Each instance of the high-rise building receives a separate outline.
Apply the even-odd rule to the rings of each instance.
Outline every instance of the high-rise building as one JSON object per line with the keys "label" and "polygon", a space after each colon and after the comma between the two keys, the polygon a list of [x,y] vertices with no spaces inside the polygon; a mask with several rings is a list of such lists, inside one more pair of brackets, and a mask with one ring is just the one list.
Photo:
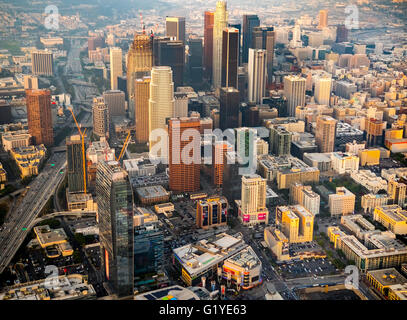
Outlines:
{"label": "high-rise building", "polygon": [[212,180],[213,184],[217,187],[221,187],[223,184],[224,168],[226,164],[225,161],[225,156],[227,152],[232,151],[232,146],[228,142],[222,141],[215,141],[212,146]]}
{"label": "high-rise building", "polygon": [[336,194],[330,194],[328,203],[331,216],[342,215],[348,215],[354,213],[355,206],[355,202],[356,198],[354,194],[344,187],[336,187]]}
{"label": "high-rise building", "polygon": [[32,69],[32,74],[34,75],[53,76],[54,71],[53,70],[53,53],[49,51],[41,51],[37,50],[39,51],[34,51],[31,53]]}
{"label": "high-rise building", "polygon": [[324,9],[319,11],[319,21],[318,28],[323,29],[321,28],[326,28],[328,25],[328,10]]}
{"label": "high-rise building", "polygon": [[112,116],[124,116],[126,115],[125,106],[125,94],[123,91],[117,90],[108,90],[110,91],[105,91],[103,94],[103,98],[109,110],[109,115]]}
{"label": "high-rise building", "polygon": [[278,206],[276,209],[276,224],[288,239],[290,244],[291,243],[311,242],[313,239],[314,215],[306,209],[301,205],[297,204],[298,205],[286,206]]}
{"label": "high-rise building", "polygon": [[[149,129],[150,151],[158,139],[159,138],[151,135],[154,130],[159,129],[167,130],[167,119],[172,118],[174,113],[174,106],[175,102],[174,95],[174,86],[171,67],[165,66],[160,66],[158,67],[153,67],[151,74],[149,108]],[[156,156],[166,156],[159,152]]]}
{"label": "high-rise building", "polygon": [[200,190],[200,169],[201,163],[200,146],[200,118],[173,118],[168,121],[169,145],[169,186],[170,190],[178,192],[192,192]]}
{"label": "high-rise building", "polygon": [[338,25],[336,31],[336,43],[347,42],[348,40],[348,30],[346,26],[344,25]]}
{"label": "high-rise building", "polygon": [[154,39],[154,66],[167,66],[171,67],[173,77],[174,87],[175,88],[183,85],[184,74],[185,64],[185,44],[181,41],[170,40],[170,38],[160,38],[158,39]]}
{"label": "high-rise building", "polygon": [[38,77],[30,75],[24,75],[24,89],[39,89],[38,82]]}
{"label": "high-rise building", "polygon": [[317,77],[315,80],[315,91],[314,95],[315,99],[318,104],[330,106],[330,95],[332,87],[332,78],[330,77]]}
{"label": "high-rise building", "polygon": [[220,127],[222,130],[231,129],[239,127],[239,103],[240,101],[239,92],[236,88],[230,87],[225,87],[220,89]]}
{"label": "high-rise building", "polygon": [[135,81],[145,76],[149,76],[153,65],[153,38],[147,35],[143,34],[136,34],[134,40],[130,46],[127,58],[127,91],[129,100],[128,103],[129,116],[132,121],[135,122]]}
{"label": "high-rise building", "polygon": [[87,182],[87,175],[86,160],[85,151],[86,153],[85,145],[82,146],[82,139],[80,135],[73,135],[66,138],[67,156],[67,169],[68,187],[70,193],[80,193],[85,191]]}
{"label": "high-rise building", "polygon": [[206,79],[212,79],[213,57],[213,38],[214,16],[214,12],[205,11],[204,16],[204,56],[203,54],[204,72]]}
{"label": "high-rise building", "polygon": [[140,276],[148,274],[156,274],[162,271],[164,255],[164,236],[163,232],[158,225],[158,218],[155,216],[146,218],[144,208],[137,208],[134,217],[134,276]]}
{"label": "high-rise building", "polygon": [[98,210],[98,220],[102,271],[104,277],[110,286],[113,292],[120,297],[127,296],[133,296],[134,278],[134,240],[133,217],[133,208],[134,202],[132,188],[126,171],[122,169],[119,163],[115,161],[106,162],[104,161],[99,161],[97,166],[96,181],[96,199]]}
{"label": "high-rise building", "polygon": [[189,72],[190,76],[191,86],[195,88],[200,88],[202,84],[203,74],[203,46],[201,38],[191,38],[188,40],[189,52]]}
{"label": "high-rise building", "polygon": [[127,83],[127,77],[125,76],[119,76],[118,79],[118,90],[119,90],[125,93],[125,100],[128,101]]}
{"label": "high-rise building", "polygon": [[383,131],[386,127],[386,123],[385,121],[367,117],[365,119],[365,126],[367,145],[368,147],[373,146],[378,146],[382,144],[383,142]]}
{"label": "high-rise building", "polygon": [[236,23],[229,23],[228,26],[232,28],[234,28],[238,30],[238,64],[240,67],[241,63],[241,39],[242,27],[241,23],[234,22]]}
{"label": "high-rise building", "polygon": [[198,228],[208,229],[208,228],[220,226],[227,225],[227,217],[228,203],[226,197],[213,196],[213,197],[198,201],[196,211],[196,224]]}
{"label": "high-rise building", "polygon": [[295,111],[297,106],[305,106],[305,97],[306,79],[302,77],[298,76],[294,76],[290,75],[284,77],[284,94],[287,99],[287,110],[289,116],[295,116]]}
{"label": "high-rise building", "polygon": [[221,74],[222,68],[222,52],[223,30],[227,27],[228,19],[227,5],[226,1],[218,1],[216,4],[216,9],[214,15],[213,40],[213,56],[212,79],[212,86],[216,89],[221,87],[222,78]]}
{"label": "high-rise building", "polygon": [[46,146],[52,146],[54,142],[53,127],[52,121],[51,102],[51,92],[48,90],[26,90],[26,95],[27,115],[29,134],[31,134],[34,144],[38,145],[43,144]]}
{"label": "high-rise building", "polygon": [[242,63],[247,63],[248,61],[248,55],[249,49],[252,43],[252,38],[253,28],[257,27],[260,25],[260,21],[257,15],[251,15],[253,14],[249,15],[243,15],[243,35],[242,56]]}
{"label": "high-rise building", "polygon": [[258,104],[261,104],[263,98],[266,94],[267,63],[266,65],[267,57],[267,51],[260,49],[251,49],[250,47],[249,52],[248,77],[248,101]]}
{"label": "high-rise building", "polygon": [[319,152],[323,153],[332,152],[334,151],[335,141],[336,130],[337,120],[329,116],[324,116],[322,115],[317,117],[316,126],[315,141],[319,149]]}
{"label": "high-rise building", "polygon": [[391,179],[388,183],[388,188],[387,192],[389,196],[391,204],[396,204],[402,207],[404,207],[406,196],[407,186],[403,179]]}
{"label": "high-rise building", "polygon": [[150,91],[150,87],[151,77],[144,77],[144,78],[136,80],[135,85],[135,128],[136,141],[139,143],[149,143],[149,107]]}
{"label": "high-rise building", "polygon": [[266,207],[266,194],[267,184],[266,179],[264,179],[255,173],[254,175],[250,175],[242,176],[242,180],[241,203],[238,202],[239,206],[238,215],[241,222],[245,225],[252,225],[262,223],[268,223],[268,217],[269,213]]}
{"label": "high-rise building", "polygon": [[226,28],[223,30],[222,51],[222,79],[221,83],[222,87],[233,87],[237,88],[238,84],[237,82],[238,62],[238,40],[239,33],[238,29],[232,28]]}
{"label": "high-rise building", "polygon": [[104,97],[95,97],[93,100],[92,112],[93,120],[93,132],[99,137],[109,137],[110,125],[110,119],[109,110],[103,98]]}
{"label": "high-rise building", "polygon": [[257,155],[257,148],[256,144],[255,137],[257,133],[256,129],[252,128],[243,127],[235,129],[236,135],[236,152],[238,156],[242,159],[243,163],[247,163],[251,159],[255,159]]}
{"label": "high-rise building", "polygon": [[302,205],[306,209],[315,215],[319,214],[320,208],[320,196],[312,190],[312,186],[305,186],[300,183],[295,183],[290,186],[290,202],[293,204],[298,204]]}
{"label": "high-rise building", "polygon": [[276,36],[274,29],[274,27],[253,27],[252,40],[251,48],[256,49],[261,49],[266,50],[267,54],[267,59],[266,63],[267,67],[267,85],[269,88],[272,83],[272,79],[274,55],[275,40]]}
{"label": "high-rise building", "polygon": [[166,19],[166,36],[169,37],[173,38],[174,40],[181,41],[185,46],[186,34],[185,21],[185,17],[171,17],[167,16]]}
{"label": "high-rise building", "polygon": [[175,92],[174,95],[175,100],[174,107],[174,117],[187,117],[188,115],[188,94],[183,92]]}
{"label": "high-rise building", "polygon": [[117,47],[113,47],[111,48],[110,49],[110,70],[111,90],[117,90],[118,88],[118,77],[123,75],[122,62],[122,49]]}
{"label": "high-rise building", "polygon": [[289,132],[285,127],[276,125],[278,126],[272,126],[270,129],[270,149],[275,155],[280,156],[285,155],[289,155],[291,154],[291,150],[292,132]]}

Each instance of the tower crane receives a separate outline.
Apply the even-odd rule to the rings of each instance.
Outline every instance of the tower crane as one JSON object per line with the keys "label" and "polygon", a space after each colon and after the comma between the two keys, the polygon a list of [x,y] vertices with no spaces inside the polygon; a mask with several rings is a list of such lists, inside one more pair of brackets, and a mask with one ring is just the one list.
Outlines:
{"label": "tower crane", "polygon": [[86,162],[85,149],[85,145],[84,141],[86,134],[86,127],[83,133],[79,125],[75,116],[72,108],[68,108],[68,109],[71,113],[74,120],[80,136],[81,138],[82,155],[83,171],[84,192],[85,194],[87,193],[86,174]]}
{"label": "tower crane", "polygon": [[131,131],[129,131],[124,143],[124,144],[121,150],[119,157],[117,158],[116,159],[117,163],[118,161],[119,163],[122,158],[124,154],[124,153],[126,150],[130,141],[129,139],[131,134]]}

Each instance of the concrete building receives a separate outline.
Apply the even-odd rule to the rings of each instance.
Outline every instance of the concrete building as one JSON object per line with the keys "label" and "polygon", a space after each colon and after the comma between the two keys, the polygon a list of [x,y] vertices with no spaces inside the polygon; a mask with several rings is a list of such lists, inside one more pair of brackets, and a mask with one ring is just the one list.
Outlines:
{"label": "concrete building", "polygon": [[317,103],[321,105],[325,105],[329,106],[330,104],[330,96],[332,85],[332,78],[328,77],[317,77],[315,80],[315,91],[314,96]]}
{"label": "concrete building", "polygon": [[320,196],[312,190],[312,186],[305,186],[300,183],[294,183],[290,188],[290,202],[293,204],[299,204],[301,205],[310,212],[315,215],[319,214],[320,208]]}
{"label": "concrete building", "polygon": [[335,141],[336,127],[337,121],[333,118],[329,116],[317,116],[316,128],[315,139],[319,149],[319,152],[323,153],[328,152],[333,152],[334,150]]}
{"label": "concrete building", "polygon": [[31,145],[26,147],[22,146],[23,147],[12,148],[10,151],[10,156],[15,162],[19,171],[20,171],[20,175],[21,179],[27,178],[40,173],[39,171],[42,163],[44,161],[47,150],[45,146],[43,144],[35,146]]}
{"label": "concrete building", "polygon": [[336,187],[336,194],[329,194],[329,209],[331,216],[342,215],[346,215],[354,213],[355,204],[356,196],[344,187]]}
{"label": "concrete building", "polygon": [[380,177],[376,176],[372,171],[368,170],[358,170],[360,171],[355,171],[351,172],[351,178],[356,182],[365,187],[366,189],[375,194],[379,192],[381,190],[387,191],[388,187],[388,184],[386,180]]}
{"label": "concrete building", "polygon": [[296,243],[309,242],[313,240],[314,215],[302,206],[300,205],[293,205],[291,206],[280,206],[276,207],[276,225],[284,234],[287,238],[290,243]]}
{"label": "concrete building", "polygon": [[212,79],[212,86],[216,89],[221,87],[222,77],[222,51],[223,29],[227,28],[228,22],[228,18],[227,5],[226,1],[217,1],[216,5],[216,9],[214,14],[213,37],[213,56]]}
{"label": "concrete building", "polygon": [[331,155],[331,164],[332,168],[336,173],[340,174],[351,173],[359,170],[359,157],[353,155],[340,152],[332,152]]}
{"label": "concrete building", "polygon": [[126,115],[125,104],[125,94],[123,91],[117,90],[111,90],[103,92],[103,96],[104,100],[109,110],[110,117],[111,116],[124,116]]}
{"label": "concrete building", "polygon": [[261,178],[259,175],[252,175],[248,176],[242,176],[242,186],[241,201],[237,201],[238,207],[238,217],[242,224],[247,225],[253,225],[261,223],[267,224],[268,218],[269,213],[266,207],[266,190],[267,186],[266,179]]}
{"label": "concrete building", "polygon": [[270,148],[273,153],[277,156],[290,155],[291,151],[292,133],[288,131],[282,126],[271,126],[270,129]]}
{"label": "concrete building", "polygon": [[136,129],[136,141],[139,143],[145,143],[149,142],[149,132],[150,134],[149,125],[149,105],[150,91],[150,87],[151,77],[144,77],[141,79],[136,79],[134,86],[134,95],[135,93],[134,102],[135,125]]}
{"label": "concrete building", "polygon": [[304,163],[312,167],[319,168],[317,169],[321,171],[320,172],[328,171],[332,169],[332,160],[331,153],[304,153],[303,158]]}
{"label": "concrete building", "polygon": [[295,111],[297,106],[305,106],[305,95],[306,79],[298,76],[290,76],[284,76],[284,95],[287,99],[287,108],[289,116],[295,116]]}
{"label": "concrete building", "polygon": [[122,60],[122,49],[117,47],[113,47],[111,48],[110,49],[110,82],[111,90],[117,90],[118,88],[118,77],[123,75]]}
{"label": "concrete building", "polygon": [[364,195],[361,197],[361,206],[366,214],[367,213],[373,214],[374,209],[379,206],[382,206],[387,205],[390,199],[388,195],[386,194],[370,194],[372,193]]}
{"label": "concrete building", "polygon": [[391,204],[397,204],[403,208],[406,201],[406,196],[407,186],[404,179],[394,178],[396,179],[392,179],[388,180],[388,188],[387,192],[389,196]]}
{"label": "concrete building", "polygon": [[249,53],[248,76],[248,101],[258,104],[262,103],[263,97],[267,96],[266,95],[266,90],[267,68],[267,51],[262,49],[253,49],[249,48]]}
{"label": "concrete building", "polygon": [[92,112],[93,122],[93,132],[99,137],[109,137],[110,127],[110,116],[108,107],[104,101],[103,97],[95,97],[93,100]]}
{"label": "concrete building", "polygon": [[12,131],[6,132],[1,135],[3,148],[6,152],[10,151],[12,148],[25,147],[29,146],[30,145],[31,137],[27,130],[20,130],[18,131]]}
{"label": "concrete building", "polygon": [[33,51],[31,54],[32,70],[32,74],[35,75],[50,76],[48,77],[53,76],[54,72],[53,63],[53,53],[50,51],[44,50],[46,51],[36,50],[38,51]]}
{"label": "concrete building", "polygon": [[407,234],[407,211],[402,209],[399,205],[384,205],[383,206],[379,206],[375,208],[373,216],[374,220],[379,222],[389,230],[395,234],[403,235]]}

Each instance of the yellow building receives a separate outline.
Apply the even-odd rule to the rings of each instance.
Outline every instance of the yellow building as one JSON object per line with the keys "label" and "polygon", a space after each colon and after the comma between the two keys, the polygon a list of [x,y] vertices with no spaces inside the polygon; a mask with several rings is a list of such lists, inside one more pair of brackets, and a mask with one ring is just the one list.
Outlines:
{"label": "yellow building", "polygon": [[314,215],[302,206],[300,205],[294,205],[290,206],[278,206],[276,209],[276,224],[288,239],[290,243],[294,243],[309,242],[313,240]]}
{"label": "yellow building", "polygon": [[275,228],[271,227],[266,227],[264,230],[264,239],[267,245],[276,257],[277,261],[283,261],[290,260],[289,249],[289,242],[287,237],[279,230]]}
{"label": "yellow building", "polygon": [[[407,284],[407,279],[403,276],[394,268],[388,268],[386,269],[373,270],[367,272],[366,278],[373,288],[377,290],[383,297],[388,298],[390,291],[393,291],[392,297],[396,296],[397,288],[393,285],[403,284]],[[393,286],[393,290],[389,289]]]}
{"label": "yellow building", "polygon": [[34,233],[36,234],[37,240],[39,244],[42,248],[46,249],[47,255],[50,258],[56,258],[60,256],[60,255],[64,256],[68,256],[73,254],[73,250],[67,240],[67,237],[63,228],[51,230],[48,225],[41,226],[34,227]]}
{"label": "yellow building", "polygon": [[39,169],[44,159],[47,150],[43,144],[36,146],[31,145],[26,147],[22,146],[23,147],[12,148],[9,153],[16,163],[19,169],[21,178],[23,179],[30,176],[39,174]]}
{"label": "yellow building", "polygon": [[380,161],[380,150],[378,149],[366,149],[362,150],[359,150],[358,152],[358,156],[360,159],[360,165],[363,166],[368,166],[379,165]]}
{"label": "yellow building", "polygon": [[402,209],[399,205],[386,205],[384,206],[376,207],[374,211],[374,216],[373,214],[374,219],[380,223],[384,226],[389,230],[395,234],[400,234],[402,235],[407,234],[407,211]]}
{"label": "yellow building", "polygon": [[388,300],[407,300],[407,283],[403,283],[405,284],[397,284],[389,286],[388,295]]}

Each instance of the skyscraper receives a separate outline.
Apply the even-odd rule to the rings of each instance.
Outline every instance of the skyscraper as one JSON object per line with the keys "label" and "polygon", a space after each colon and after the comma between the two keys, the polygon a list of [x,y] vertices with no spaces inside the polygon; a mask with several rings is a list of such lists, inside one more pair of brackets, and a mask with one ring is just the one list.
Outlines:
{"label": "skyscraper", "polygon": [[228,26],[232,28],[234,28],[238,30],[238,65],[240,66],[242,62],[241,63],[242,55],[241,50],[242,50],[241,46],[242,38],[241,36],[242,32],[242,27],[241,23],[235,22],[233,23],[229,23]]}
{"label": "skyscraper", "polygon": [[248,61],[248,55],[249,49],[252,43],[252,35],[253,29],[254,27],[258,27],[260,25],[260,21],[257,15],[251,15],[243,15],[243,36],[242,57],[242,63],[247,63]]}
{"label": "skyscraper", "polygon": [[257,104],[261,104],[262,100],[266,93],[266,86],[267,70],[266,66],[267,56],[267,51],[260,49],[251,49],[250,47],[249,52],[248,79],[248,101],[253,102]]}
{"label": "skyscraper", "polygon": [[85,154],[86,150],[84,145],[84,150],[82,150],[82,140],[80,135],[73,135],[66,138],[67,156],[67,169],[68,187],[70,193],[77,193],[84,192],[86,188],[87,179],[86,160]]}
{"label": "skyscraper", "polygon": [[133,295],[134,279],[134,248],[133,211],[134,202],[132,189],[129,180],[127,172],[121,168],[119,163],[115,161],[106,162],[102,160],[98,162],[96,177],[96,200],[98,208],[98,220],[102,271],[105,278],[115,294],[121,297]]}
{"label": "skyscraper", "polygon": [[201,38],[189,38],[188,42],[189,48],[189,73],[191,81],[191,86],[198,89],[201,87],[203,78],[203,46]]}
{"label": "skyscraper", "polygon": [[287,110],[289,116],[295,116],[295,111],[297,106],[305,106],[305,95],[306,79],[302,77],[298,76],[294,76],[290,75],[284,77],[284,94],[287,99]]}
{"label": "skyscraper", "polygon": [[171,67],[172,72],[173,76],[174,88],[176,88],[183,85],[184,72],[185,66],[185,44],[181,41],[170,40],[170,38],[155,38],[154,41],[154,66],[167,66]]}
{"label": "skyscraper", "polygon": [[214,16],[214,12],[206,11],[205,10],[204,17],[204,55],[203,59],[204,61],[205,77],[208,79],[212,79],[213,56],[213,38]]}
{"label": "skyscraper", "polygon": [[231,129],[239,127],[239,100],[240,102],[239,92],[236,88],[230,87],[223,87],[220,91],[220,127],[222,130]]}
{"label": "skyscraper", "polygon": [[321,28],[326,28],[328,25],[328,10],[324,9],[319,11],[319,21],[318,28],[323,29]]}
{"label": "skyscraper", "polygon": [[213,184],[217,187],[221,187],[223,184],[223,178],[224,168],[226,164],[225,161],[225,156],[227,152],[232,151],[232,147],[228,142],[222,141],[215,141],[212,146],[212,178]]}
{"label": "skyscraper", "polygon": [[52,76],[53,74],[53,53],[49,51],[45,51],[37,50],[38,51],[33,51],[31,54],[32,70],[32,74],[35,75]]}
{"label": "skyscraper", "polygon": [[129,112],[129,116],[132,121],[135,122],[135,80],[145,76],[149,76],[153,65],[153,38],[147,35],[143,34],[136,34],[134,40],[129,49],[127,60],[127,88],[129,100],[128,108]]}
{"label": "skyscraper", "polygon": [[315,91],[314,95],[315,99],[318,104],[330,106],[330,96],[332,85],[332,79],[329,77],[317,77],[315,80]]}
{"label": "skyscraper", "polygon": [[122,64],[122,49],[117,47],[114,47],[110,48],[110,57],[111,83],[111,90],[117,90],[118,88],[118,77],[123,75]]}
{"label": "skyscraper", "polygon": [[150,91],[150,87],[151,77],[145,77],[142,79],[137,79],[135,83],[135,128],[136,141],[139,143],[145,143],[149,142],[149,105]]}
{"label": "skyscraper", "polygon": [[255,137],[257,133],[256,129],[252,128],[243,127],[235,129],[236,135],[236,152],[238,156],[242,159],[243,163],[248,163],[249,159],[251,159],[256,156],[257,150],[256,146]]}
{"label": "skyscraper", "polygon": [[[158,67],[153,67],[151,74],[149,108],[149,128],[150,150],[155,145],[156,141],[152,138],[151,133],[157,129],[162,129],[166,130],[166,123],[167,119],[172,118],[174,113],[174,105],[175,101],[174,96],[174,84],[172,80],[172,71],[170,67],[166,66],[160,66]],[[156,155],[160,157],[160,154]],[[165,156],[162,153],[161,156]]]}
{"label": "skyscraper", "polygon": [[109,110],[109,115],[112,116],[124,116],[126,115],[125,108],[125,94],[123,91],[117,90],[111,90],[103,92],[103,96],[104,100]]}
{"label": "skyscraper", "polygon": [[286,128],[282,126],[272,126],[270,129],[270,148],[273,153],[278,156],[286,155],[290,155],[291,151],[291,149],[292,133],[286,130]]}
{"label": "skyscraper", "polygon": [[247,175],[242,177],[242,182],[241,201],[238,215],[241,222],[246,225],[251,225],[261,223],[268,223],[268,215],[269,213],[266,207],[266,192],[267,184],[266,179],[264,179],[255,173],[254,175]]}
{"label": "skyscraper", "polygon": [[321,153],[334,152],[334,145],[335,141],[336,129],[337,120],[329,116],[317,116],[316,126],[315,141]]}
{"label": "skyscraper", "polygon": [[185,17],[171,17],[167,16],[166,19],[166,36],[169,37],[174,38],[174,40],[181,41],[185,46],[186,34],[185,21]]}
{"label": "skyscraper", "polygon": [[348,40],[348,30],[346,26],[344,25],[339,25],[337,26],[336,35],[336,43],[347,42]]}
{"label": "skyscraper", "polygon": [[29,134],[32,136],[34,144],[38,145],[43,144],[46,146],[52,146],[54,142],[53,129],[52,119],[51,104],[51,94],[49,90],[26,90],[27,119],[28,121]]}
{"label": "skyscraper", "polygon": [[238,56],[238,39],[239,33],[238,29],[232,28],[226,28],[223,30],[222,51],[222,81],[221,83],[222,87],[232,87],[237,88]]}
{"label": "skyscraper", "polygon": [[267,85],[269,88],[272,83],[273,64],[274,58],[274,50],[276,34],[275,35],[274,27],[253,27],[252,39],[251,48],[256,49],[261,49],[266,50],[267,54],[267,59],[266,63],[267,67]]}
{"label": "skyscraper", "polygon": [[222,50],[223,30],[227,27],[228,19],[227,6],[226,1],[218,1],[216,4],[216,9],[214,15],[213,40],[213,57],[212,80],[212,86],[216,89],[221,87],[222,78],[221,74],[222,62]]}
{"label": "skyscraper", "polygon": [[[200,128],[200,118],[173,118],[168,121],[169,144],[169,186],[170,190],[178,192],[192,192],[200,190],[200,168],[201,164],[200,145],[200,136],[199,132]],[[197,134],[193,135],[193,130]]]}
{"label": "skyscraper", "polygon": [[109,133],[110,127],[109,128],[110,120],[109,110],[103,98],[104,97],[95,97],[93,100],[92,112],[93,120],[93,132],[99,137],[109,137]]}

